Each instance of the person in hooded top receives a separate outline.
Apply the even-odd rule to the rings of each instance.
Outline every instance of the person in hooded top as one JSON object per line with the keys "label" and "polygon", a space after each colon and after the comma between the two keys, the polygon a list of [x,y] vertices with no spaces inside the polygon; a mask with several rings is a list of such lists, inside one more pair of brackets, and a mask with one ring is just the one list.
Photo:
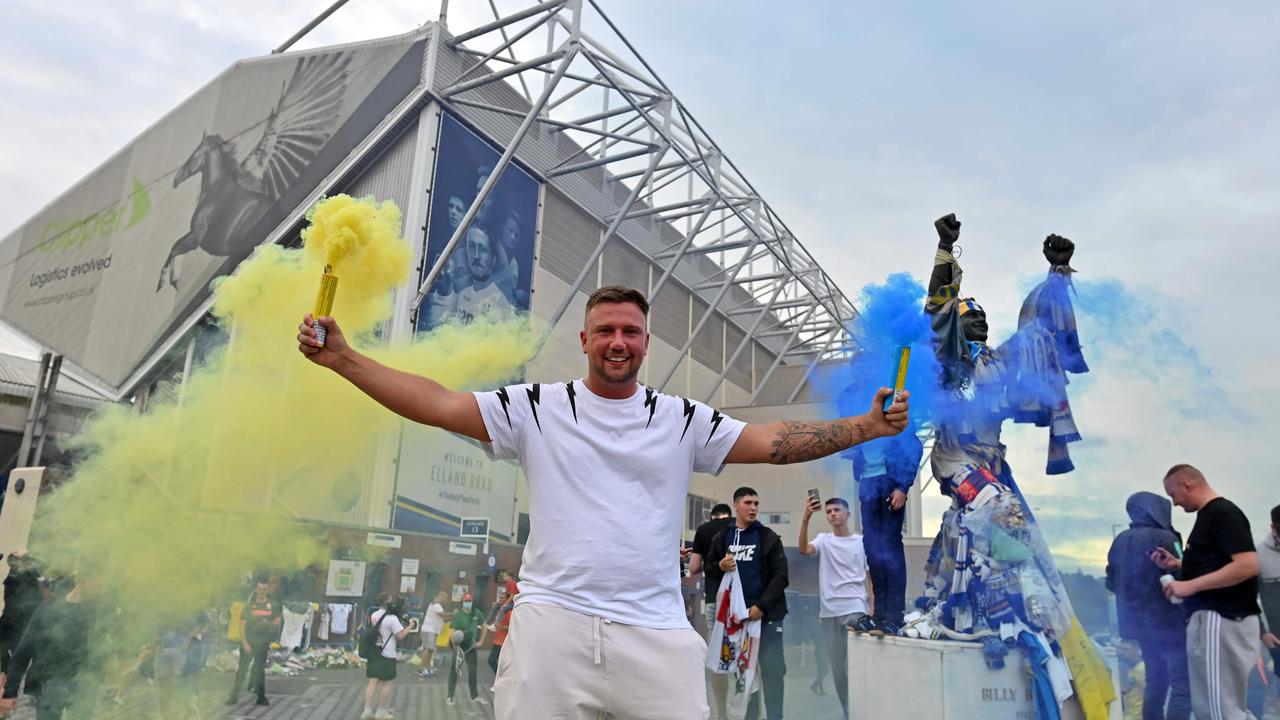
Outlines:
{"label": "person in hooded top", "polygon": [[[720,531],[712,540],[706,569],[708,581],[718,588],[725,574],[738,570],[744,600],[749,609],[749,620],[761,620],[759,663],[762,691],[752,694],[747,706],[745,720],[757,720],[760,716],[760,698],[764,697],[765,717],[769,720],[783,720],[786,665],[783,639],[784,619],[788,611],[785,589],[789,582],[789,566],[781,538],[758,520],[759,494],[751,487],[740,487],[734,492],[735,522]],[[712,686],[720,718],[728,717],[719,704],[727,687],[723,681],[713,681]]]}
{"label": "person in hooded top", "polygon": [[1166,498],[1150,492],[1136,492],[1127,499],[1126,510],[1131,520],[1130,527],[1116,536],[1109,551],[1106,572],[1106,587],[1116,594],[1118,624],[1121,638],[1138,642],[1146,669],[1146,687],[1143,705],[1143,720],[1163,719],[1184,720],[1190,716],[1191,706],[1186,647],[1186,622],[1183,610],[1165,599],[1160,580],[1163,572],[1149,560],[1149,554],[1158,547],[1179,556],[1182,552],[1182,538],[1172,527],[1172,503]]}

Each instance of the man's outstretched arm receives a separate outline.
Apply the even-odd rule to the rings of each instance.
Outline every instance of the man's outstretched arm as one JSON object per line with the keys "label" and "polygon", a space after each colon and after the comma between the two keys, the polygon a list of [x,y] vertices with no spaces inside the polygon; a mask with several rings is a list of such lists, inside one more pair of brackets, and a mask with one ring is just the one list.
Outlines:
{"label": "man's outstretched arm", "polygon": [[786,421],[767,424],[748,424],[742,431],[726,458],[725,463],[760,463],[785,464],[808,461],[828,456],[873,439],[900,433],[907,425],[909,392],[904,391],[885,412],[882,403],[894,392],[888,388],[881,388],[876,394],[869,412],[863,415],[824,421]]}
{"label": "man's outstretched arm", "polygon": [[[335,321],[328,317],[313,320],[308,313],[299,326],[298,342],[300,352],[313,362],[333,370],[380,404],[406,419],[458,433],[488,443],[490,439],[474,395],[449,389],[430,379],[388,367],[358,352],[349,346]],[[320,322],[326,329],[327,337],[323,347],[318,344],[312,322]]]}

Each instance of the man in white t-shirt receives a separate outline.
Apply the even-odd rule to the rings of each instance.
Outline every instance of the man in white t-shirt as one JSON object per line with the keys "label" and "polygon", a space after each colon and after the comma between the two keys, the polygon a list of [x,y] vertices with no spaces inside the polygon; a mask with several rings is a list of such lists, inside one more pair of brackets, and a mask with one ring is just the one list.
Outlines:
{"label": "man in white t-shirt", "polygon": [[[704,720],[709,715],[702,669],[706,647],[685,616],[673,549],[680,537],[691,472],[719,473],[726,463],[790,463],[818,459],[872,439],[899,433],[909,420],[906,392],[885,412],[880,409],[893,391],[881,388],[865,415],[827,421],[744,424],[703,404],[641,386],[636,379],[648,347],[647,300],[638,290],[612,286],[599,289],[588,298],[580,348],[587,357],[588,377],[561,383],[529,383],[476,393],[452,391],[431,380],[384,366],[350,348],[334,319],[304,317],[297,336],[300,352],[316,363],[334,370],[384,406],[406,418],[481,441],[492,459],[518,458],[530,485],[530,532],[523,556],[520,590],[494,688],[497,720],[532,717],[591,718],[607,713],[618,719]],[[623,497],[633,509],[625,526],[617,522],[617,504]],[[328,329],[326,344],[316,342],[315,321]]]}
{"label": "man in white t-shirt", "polygon": [[445,612],[444,604],[448,599],[448,593],[443,590],[437,593],[425,612],[422,625],[422,639],[420,655],[421,669],[418,673],[418,677],[425,678],[434,675],[434,653],[439,633],[443,630]]}
{"label": "man in white t-shirt", "polygon": [[819,555],[819,572],[820,620],[823,626],[833,680],[846,718],[848,714],[847,628],[863,631],[877,632],[870,618],[873,613],[871,580],[862,535],[853,533],[849,526],[850,511],[846,500],[835,497],[826,500],[825,511],[832,532],[819,534],[811,543],[808,538],[808,524],[813,513],[819,510],[818,498],[811,497],[805,509],[800,529],[798,546],[802,555]]}

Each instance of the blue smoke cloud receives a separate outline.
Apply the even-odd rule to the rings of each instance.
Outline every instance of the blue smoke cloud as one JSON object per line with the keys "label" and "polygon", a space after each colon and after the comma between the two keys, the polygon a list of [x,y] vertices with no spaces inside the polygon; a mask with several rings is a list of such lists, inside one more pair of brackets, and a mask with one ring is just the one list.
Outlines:
{"label": "blue smoke cloud", "polygon": [[[946,425],[964,439],[1007,420],[1052,428],[1053,442],[1046,468],[1051,473],[1068,472],[1072,467],[1064,445],[1080,438],[1065,407],[1067,379],[1062,366],[1078,372],[1086,369],[1077,349],[1074,324],[1068,322],[1070,301],[1064,279],[1056,275],[1034,293],[1031,308],[1040,322],[1030,324],[979,363],[982,367],[959,392],[942,386],[942,369],[934,349],[930,315],[924,312],[925,287],[907,273],[896,274],[863,289],[859,303],[862,313],[849,329],[861,349],[849,362],[827,372],[817,387],[831,400],[841,417],[864,412],[876,389],[891,383],[898,346],[907,345],[912,349],[906,387],[910,390],[913,422]],[[995,443],[989,434],[984,442]]]}
{"label": "blue smoke cloud", "polygon": [[[1085,441],[1073,447],[1079,469],[1069,476],[1045,476],[1037,466],[1049,439],[1047,430],[1004,424],[1013,466],[1042,518],[1046,535],[1069,554],[1060,559],[1072,567],[1101,568],[1113,523],[1124,522],[1124,498],[1137,489],[1159,490],[1158,479],[1171,462],[1188,460],[1174,448],[1196,446],[1194,434],[1214,429],[1214,438],[1240,436],[1252,422],[1230,396],[1238,392],[1213,371],[1179,322],[1179,299],[1116,279],[1087,280],[1076,275],[1070,292],[1085,356],[1094,373],[1069,375],[1071,401]],[[889,384],[897,346],[905,344],[913,348],[906,387],[911,391],[912,418],[915,423],[961,420],[960,412],[976,410],[973,403],[957,403],[954,394],[939,387],[940,368],[933,350],[929,317],[923,311],[926,291],[922,283],[902,272],[863,289],[857,302],[862,313],[850,329],[863,351],[843,364],[828,366],[815,379],[815,387],[840,416],[865,413],[877,388]],[[1046,277],[1038,272],[1021,280],[1023,296]],[[998,316],[1016,315],[1017,305],[990,309]],[[929,515],[943,506],[931,503]],[[994,344],[1005,347],[1008,337]],[[1021,379],[1034,383],[1035,375]]]}
{"label": "blue smoke cloud", "polygon": [[[1172,409],[1185,419],[1212,419],[1221,417],[1226,390],[1195,348],[1174,325],[1176,311],[1169,311],[1178,301],[1134,290],[1118,279],[1077,280],[1075,303],[1090,354],[1109,368],[1109,373],[1128,376],[1134,381],[1145,381],[1163,386],[1167,396],[1178,396],[1179,400]],[[1091,388],[1082,382],[1081,395],[1087,394]]]}
{"label": "blue smoke cloud", "polygon": [[896,367],[896,348],[905,345],[912,348],[905,387],[910,391],[913,421],[933,417],[942,398],[938,383],[941,369],[933,349],[930,322],[923,310],[926,289],[907,272],[889,275],[883,284],[869,285],[862,290],[858,304],[861,314],[849,329],[861,349],[848,363],[829,369],[818,378],[817,386],[821,394],[830,399],[842,417],[866,412],[878,388],[890,386]]}

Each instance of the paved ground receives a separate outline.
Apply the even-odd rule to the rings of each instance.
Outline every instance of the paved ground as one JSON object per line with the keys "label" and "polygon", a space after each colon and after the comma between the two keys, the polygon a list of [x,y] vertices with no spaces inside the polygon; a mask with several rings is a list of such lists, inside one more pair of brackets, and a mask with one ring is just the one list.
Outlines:
{"label": "paved ground", "polygon": [[[315,670],[293,678],[268,678],[269,707],[257,707],[249,693],[242,694],[240,703],[229,707],[223,704],[231,681],[229,674],[206,672],[199,699],[199,712],[186,707],[182,713],[171,713],[168,720],[343,720],[356,720],[363,708],[364,670]],[[445,677],[440,675],[424,681],[411,674],[409,666],[402,664],[392,697],[396,720],[492,720],[492,704],[476,704],[465,698],[465,683],[460,683],[457,705],[447,706]],[[839,720],[840,711],[829,676],[825,684],[826,696],[818,696],[808,689],[814,678],[812,659],[803,664],[799,655],[789,656],[786,707],[787,717],[808,720]],[[101,702],[93,720],[139,720],[159,718],[155,694],[150,685],[140,682],[130,688],[122,704]],[[484,689],[492,685],[492,675],[482,662],[479,679]],[[25,706],[12,717],[22,720],[34,720],[35,714],[31,706]],[[482,690],[481,698],[491,701],[492,695]]]}

